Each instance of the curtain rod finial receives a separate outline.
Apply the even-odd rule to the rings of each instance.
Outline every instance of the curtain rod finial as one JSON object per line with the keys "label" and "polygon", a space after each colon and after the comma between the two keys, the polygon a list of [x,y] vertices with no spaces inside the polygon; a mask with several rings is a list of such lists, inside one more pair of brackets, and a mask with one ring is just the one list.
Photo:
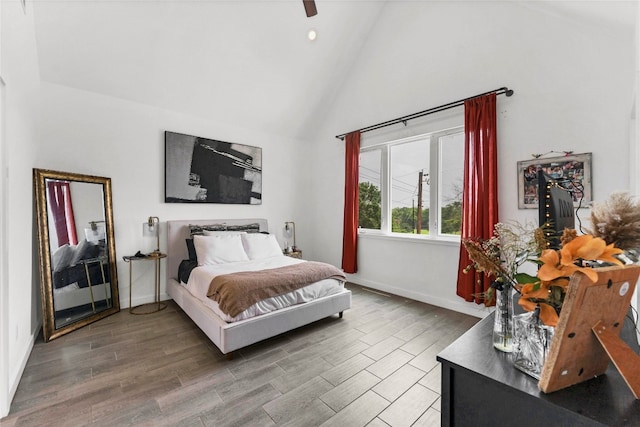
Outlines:
{"label": "curtain rod finial", "polygon": [[505,91],[505,95],[508,97],[512,96],[514,93],[515,92],[511,89],[506,89]]}

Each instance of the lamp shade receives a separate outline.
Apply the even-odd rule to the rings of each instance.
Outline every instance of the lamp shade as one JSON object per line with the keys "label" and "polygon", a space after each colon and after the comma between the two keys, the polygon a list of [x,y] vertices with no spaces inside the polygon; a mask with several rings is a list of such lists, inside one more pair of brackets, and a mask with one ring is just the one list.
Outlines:
{"label": "lamp shade", "polygon": [[156,249],[149,255],[151,256],[155,255],[160,254],[159,244],[160,228],[159,217],[150,216],[147,221],[148,222],[143,223],[143,236],[148,237],[156,237],[157,241]]}
{"label": "lamp shade", "polygon": [[106,240],[106,235],[105,224],[104,226],[105,220],[97,220],[95,221],[89,221],[89,228],[85,228],[84,231],[86,240],[90,242],[95,243]]}
{"label": "lamp shade", "polygon": [[106,231],[104,225],[97,225],[93,228],[86,228],[84,229],[86,240],[95,243],[106,239]]}
{"label": "lamp shade", "polygon": [[283,231],[283,237],[287,240],[287,245],[286,249],[290,251],[292,250],[295,251],[296,249],[295,223],[292,221],[286,221]]}

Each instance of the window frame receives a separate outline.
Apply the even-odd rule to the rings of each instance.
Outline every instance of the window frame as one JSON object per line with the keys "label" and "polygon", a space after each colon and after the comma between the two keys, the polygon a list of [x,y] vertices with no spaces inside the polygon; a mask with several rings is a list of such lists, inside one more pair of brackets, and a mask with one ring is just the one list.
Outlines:
{"label": "window frame", "polygon": [[[381,225],[380,230],[358,227],[358,234],[404,239],[414,239],[426,241],[437,241],[460,242],[460,235],[442,234],[440,230],[442,210],[442,200],[441,196],[443,192],[441,186],[443,144],[442,137],[454,134],[464,133],[464,126],[459,125],[448,128],[370,145],[361,148],[359,153],[380,150],[380,163]],[[423,140],[429,144],[429,198],[428,202],[429,210],[429,235],[419,235],[408,233],[393,232],[391,225],[392,214],[391,201],[391,188],[392,183],[391,172],[391,147],[398,145],[413,142]]]}

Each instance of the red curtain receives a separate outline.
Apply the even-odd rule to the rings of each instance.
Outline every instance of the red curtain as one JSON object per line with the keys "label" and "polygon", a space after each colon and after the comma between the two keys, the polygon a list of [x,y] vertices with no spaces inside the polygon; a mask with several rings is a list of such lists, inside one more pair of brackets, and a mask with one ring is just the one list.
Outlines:
{"label": "red curtain", "polygon": [[346,135],[345,140],[346,151],[345,154],[345,195],[343,237],[342,269],[347,273],[357,273],[357,239],[359,220],[358,216],[359,212],[359,166],[360,144],[360,132],[356,131]]}
{"label": "red curtain", "polygon": [[[496,93],[486,95],[465,101],[465,142],[461,237],[487,239],[492,236],[494,226],[498,221],[497,165],[496,110]],[[457,294],[467,301],[472,301],[479,304],[484,302],[482,294],[489,289],[491,280],[473,269],[466,274],[462,271],[471,263],[466,249],[461,245],[458,271]]]}
{"label": "red curtain", "polygon": [[49,195],[48,199],[54,222],[59,247],[65,244],[77,245],[77,238],[69,182],[61,181],[48,181],[48,189]]}

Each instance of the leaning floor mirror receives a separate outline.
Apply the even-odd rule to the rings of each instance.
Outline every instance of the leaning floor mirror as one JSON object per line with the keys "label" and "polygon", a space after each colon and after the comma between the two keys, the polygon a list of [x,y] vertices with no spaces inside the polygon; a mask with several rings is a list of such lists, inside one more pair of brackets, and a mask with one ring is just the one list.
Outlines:
{"label": "leaning floor mirror", "polygon": [[119,302],[117,278],[110,178],[39,169],[34,169],[34,190],[36,206],[39,263],[41,285],[44,341],[49,341],[119,311]]}

